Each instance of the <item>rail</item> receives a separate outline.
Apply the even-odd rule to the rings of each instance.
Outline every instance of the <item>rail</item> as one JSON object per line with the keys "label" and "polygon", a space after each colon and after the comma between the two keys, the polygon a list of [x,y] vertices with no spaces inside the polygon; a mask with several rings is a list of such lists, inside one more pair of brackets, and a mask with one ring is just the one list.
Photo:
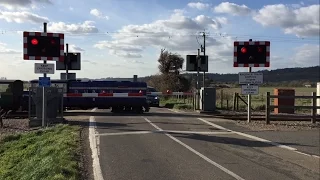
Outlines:
{"label": "rail", "polygon": [[[320,106],[317,106],[317,98],[320,98],[320,96],[318,96],[317,97],[316,92],[312,92],[312,95],[310,96],[286,96],[274,95],[270,95],[270,92],[267,92],[266,107],[265,116],[266,124],[270,124],[270,119],[272,119],[272,116],[277,116],[271,114],[271,109],[274,108],[289,108],[289,109],[293,108],[295,109],[300,108],[307,109],[311,109],[311,115],[310,115],[306,117],[310,118],[312,123],[316,123],[317,119],[317,109],[320,109]],[[271,100],[272,98],[291,99],[312,99],[311,105],[309,106],[295,106],[281,105],[279,106],[271,105]]]}

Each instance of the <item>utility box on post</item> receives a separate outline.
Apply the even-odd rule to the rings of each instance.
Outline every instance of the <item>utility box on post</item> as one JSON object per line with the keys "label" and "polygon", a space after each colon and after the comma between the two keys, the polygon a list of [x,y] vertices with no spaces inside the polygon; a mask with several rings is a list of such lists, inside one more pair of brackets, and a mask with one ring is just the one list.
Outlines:
{"label": "utility box on post", "polygon": [[[295,105],[295,98],[283,98],[279,97],[281,98],[274,98],[274,105],[277,106],[292,106],[292,108],[274,108],[274,112],[275,114],[282,113],[294,114],[295,112],[295,110],[293,106]],[[295,90],[293,89],[274,89],[274,95],[279,96],[295,96]]]}
{"label": "utility box on post", "polygon": [[207,111],[212,112],[216,110],[216,89],[211,87],[202,87],[200,90],[200,110],[205,111]]}

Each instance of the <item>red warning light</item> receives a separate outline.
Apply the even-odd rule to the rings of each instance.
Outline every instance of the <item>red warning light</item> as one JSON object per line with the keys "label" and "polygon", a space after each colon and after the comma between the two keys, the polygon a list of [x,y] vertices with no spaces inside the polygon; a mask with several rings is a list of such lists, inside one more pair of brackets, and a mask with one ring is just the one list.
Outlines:
{"label": "red warning light", "polygon": [[242,47],[241,50],[242,53],[246,53],[247,51],[248,50],[244,47]]}
{"label": "red warning light", "polygon": [[51,40],[51,44],[54,45],[57,43],[53,40]]}
{"label": "red warning light", "polygon": [[261,53],[263,51],[261,47],[258,47],[258,52]]}
{"label": "red warning light", "polygon": [[32,39],[31,41],[32,45],[38,45],[38,40],[36,39]]}

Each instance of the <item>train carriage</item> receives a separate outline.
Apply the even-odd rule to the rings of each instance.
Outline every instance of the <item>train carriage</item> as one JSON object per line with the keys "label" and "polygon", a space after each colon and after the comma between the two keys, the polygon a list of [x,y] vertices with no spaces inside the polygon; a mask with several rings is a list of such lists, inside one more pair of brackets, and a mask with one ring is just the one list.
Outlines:
{"label": "train carriage", "polygon": [[143,82],[119,81],[86,81],[88,82],[80,81],[68,81],[68,92],[67,96],[64,101],[64,104],[69,107],[73,107],[77,106],[81,108],[89,108],[96,107],[106,109],[112,108],[114,110],[141,110],[142,106],[147,112],[149,109],[146,98],[147,84]]}

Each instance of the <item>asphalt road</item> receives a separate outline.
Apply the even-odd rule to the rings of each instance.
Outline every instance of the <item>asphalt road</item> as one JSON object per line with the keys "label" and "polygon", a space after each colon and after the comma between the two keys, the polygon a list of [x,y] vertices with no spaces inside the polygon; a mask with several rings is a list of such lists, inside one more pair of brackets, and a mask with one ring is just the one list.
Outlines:
{"label": "asphalt road", "polygon": [[263,180],[276,180],[311,179],[318,180],[320,177],[319,168],[319,159],[314,157],[303,155],[290,150],[270,145],[224,129],[209,122],[215,122],[215,118],[203,117],[199,119],[194,115],[181,114],[175,113],[165,109],[155,109],[148,113],[137,115],[122,115],[112,114],[107,110],[97,110],[93,113],[96,127],[96,135],[98,147],[99,161],[102,174],[104,180],[181,180],[217,180],[221,179],[226,180],[230,179]]}

